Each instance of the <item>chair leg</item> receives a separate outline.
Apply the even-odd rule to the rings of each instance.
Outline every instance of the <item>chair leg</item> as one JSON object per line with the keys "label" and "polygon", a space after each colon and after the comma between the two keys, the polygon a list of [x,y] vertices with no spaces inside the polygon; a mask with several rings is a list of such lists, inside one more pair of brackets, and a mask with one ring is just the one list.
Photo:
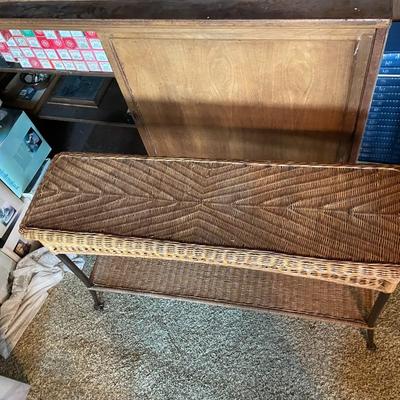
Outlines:
{"label": "chair leg", "polygon": [[[89,289],[93,286],[88,277],[81,270],[67,255],[63,254],[59,254],[55,255],[83,282],[83,283]],[[94,301],[94,310],[104,310],[104,302],[101,297],[97,292],[93,290],[89,290],[90,293]]]}

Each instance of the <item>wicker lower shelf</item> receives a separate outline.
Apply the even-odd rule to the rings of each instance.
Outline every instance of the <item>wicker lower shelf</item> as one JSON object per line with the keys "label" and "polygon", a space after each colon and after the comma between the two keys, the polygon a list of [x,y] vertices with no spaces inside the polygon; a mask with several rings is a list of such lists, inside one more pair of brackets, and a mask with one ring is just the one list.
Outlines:
{"label": "wicker lower shelf", "polygon": [[186,262],[168,261],[120,257],[97,257],[90,279],[93,285],[92,289],[98,291],[127,292],[161,297],[195,301],[268,311],[300,315],[305,317],[342,322],[366,328],[365,318],[371,310],[377,292],[367,289],[363,289],[312,279],[302,278],[262,271],[202,264],[191,264]]}

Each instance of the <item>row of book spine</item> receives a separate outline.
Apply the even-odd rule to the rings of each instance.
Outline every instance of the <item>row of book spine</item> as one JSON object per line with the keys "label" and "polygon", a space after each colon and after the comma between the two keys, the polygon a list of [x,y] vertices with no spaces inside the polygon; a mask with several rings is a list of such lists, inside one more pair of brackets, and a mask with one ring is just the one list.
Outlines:
{"label": "row of book spine", "polygon": [[359,156],[360,161],[384,163],[392,163],[396,164],[400,163],[400,53],[384,53],[382,61],[364,133]]}

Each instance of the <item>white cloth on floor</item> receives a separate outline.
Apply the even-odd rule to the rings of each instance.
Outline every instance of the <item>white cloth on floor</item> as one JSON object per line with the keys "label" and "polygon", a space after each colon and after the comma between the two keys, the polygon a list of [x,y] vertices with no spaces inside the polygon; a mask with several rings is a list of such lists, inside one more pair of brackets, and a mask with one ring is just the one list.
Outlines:
{"label": "white cloth on floor", "polygon": [[30,389],[30,385],[23,383],[4,377],[0,376],[0,400],[26,400],[28,393]]}
{"label": "white cloth on floor", "polygon": [[[67,267],[54,255],[43,247],[27,255],[19,261],[13,274],[13,281],[11,295],[0,307],[0,355],[7,358],[29,324],[33,319],[44,303],[48,295],[48,290],[58,284],[63,278],[64,271],[68,271]],[[84,263],[84,259],[75,255],[68,255],[79,268],[83,268]]]}

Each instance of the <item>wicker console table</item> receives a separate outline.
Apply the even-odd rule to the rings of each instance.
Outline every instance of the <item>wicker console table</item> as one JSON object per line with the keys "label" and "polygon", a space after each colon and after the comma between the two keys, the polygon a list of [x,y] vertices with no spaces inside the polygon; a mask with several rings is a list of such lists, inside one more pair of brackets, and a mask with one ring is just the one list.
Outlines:
{"label": "wicker console table", "polygon": [[[97,309],[103,306],[98,291],[131,292],[272,311],[350,324],[365,329],[368,349],[375,349],[373,334],[377,319],[390,295],[400,281],[400,171],[397,167],[354,166],[281,165],[258,162],[232,162],[70,153],[62,153],[55,157],[21,225],[21,232],[26,238],[38,240],[56,254],[90,289]],[[85,276],[64,253],[94,254],[98,256],[90,278]],[[139,264],[134,258],[142,258]]]}

